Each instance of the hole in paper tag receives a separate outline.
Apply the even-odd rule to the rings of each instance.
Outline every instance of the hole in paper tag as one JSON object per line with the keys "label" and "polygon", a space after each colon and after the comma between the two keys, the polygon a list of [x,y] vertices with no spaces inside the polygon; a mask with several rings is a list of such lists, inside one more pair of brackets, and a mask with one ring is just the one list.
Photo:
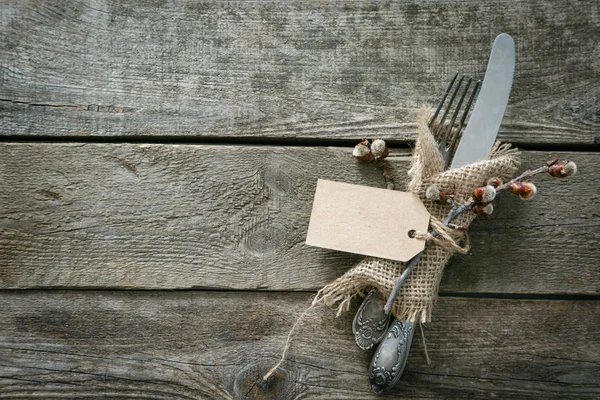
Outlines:
{"label": "hole in paper tag", "polygon": [[416,234],[422,234],[427,232],[430,216],[426,208],[414,193],[397,191],[323,180],[318,180],[306,241],[307,245],[406,262],[424,249],[425,240],[416,238]]}

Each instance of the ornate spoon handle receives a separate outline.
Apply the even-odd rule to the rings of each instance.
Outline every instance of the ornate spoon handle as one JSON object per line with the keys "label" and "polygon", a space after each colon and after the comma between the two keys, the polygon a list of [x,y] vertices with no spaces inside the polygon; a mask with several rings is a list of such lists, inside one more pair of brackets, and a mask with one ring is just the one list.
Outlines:
{"label": "ornate spoon handle", "polygon": [[378,347],[369,368],[369,375],[372,390],[376,393],[381,393],[393,387],[399,380],[405,367],[411,343],[414,333],[415,322],[396,320],[391,326],[386,335]]}
{"label": "ornate spoon handle", "polygon": [[353,323],[353,331],[357,345],[364,350],[372,348],[375,344],[379,343],[386,333],[391,318],[390,314],[385,313],[383,306],[384,301],[383,297],[376,288],[372,288],[367,295],[356,314]]}

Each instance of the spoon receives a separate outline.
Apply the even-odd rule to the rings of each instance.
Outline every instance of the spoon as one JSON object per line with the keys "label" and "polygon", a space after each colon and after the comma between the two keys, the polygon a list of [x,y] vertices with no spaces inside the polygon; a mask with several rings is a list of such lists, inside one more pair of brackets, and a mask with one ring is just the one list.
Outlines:
{"label": "spoon", "polygon": [[388,330],[386,338],[380,344],[370,365],[369,372],[369,377],[372,390],[378,394],[388,390],[394,386],[399,380],[403,372],[406,362],[414,333],[415,322],[396,320]]}
{"label": "spoon", "polygon": [[372,288],[368,293],[356,314],[353,323],[353,332],[355,336],[355,340],[359,348],[366,350],[371,348],[382,340],[387,330],[391,318],[391,314],[385,312],[383,305],[385,304],[383,297],[376,288]]}

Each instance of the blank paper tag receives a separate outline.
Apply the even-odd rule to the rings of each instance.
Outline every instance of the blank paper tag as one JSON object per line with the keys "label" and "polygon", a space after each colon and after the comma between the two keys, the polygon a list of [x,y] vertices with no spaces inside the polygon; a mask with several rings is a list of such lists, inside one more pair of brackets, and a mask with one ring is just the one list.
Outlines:
{"label": "blank paper tag", "polygon": [[318,180],[307,236],[306,244],[319,247],[406,262],[424,249],[425,240],[410,237],[409,232],[427,233],[430,215],[418,197],[414,193],[382,189],[324,180]]}

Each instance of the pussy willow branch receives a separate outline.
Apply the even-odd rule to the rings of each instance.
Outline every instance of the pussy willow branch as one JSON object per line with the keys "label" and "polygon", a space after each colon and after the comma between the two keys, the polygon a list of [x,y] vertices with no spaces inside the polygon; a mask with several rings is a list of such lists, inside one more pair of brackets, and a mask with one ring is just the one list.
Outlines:
{"label": "pussy willow branch", "polygon": [[510,181],[499,186],[496,190],[497,192],[499,191],[506,190],[510,184],[536,175],[548,172],[550,166],[552,166],[556,161],[555,159],[554,162],[551,162],[546,165],[533,170],[526,171],[519,176],[515,178]]}
{"label": "pussy willow branch", "polygon": [[[408,261],[406,268],[397,279],[390,295],[384,308],[385,313],[387,314],[391,311],[394,301],[398,297],[401,287],[409,275],[420,262],[424,250]],[[496,191],[502,191],[507,189],[510,184],[539,174],[546,173],[548,169],[557,161],[555,160],[546,165],[533,170],[526,171],[517,177],[499,186]],[[453,206],[449,214],[443,222],[446,227],[457,217],[467,211],[471,210],[476,203],[475,201],[470,201],[457,206]],[[438,234],[432,230],[428,232],[433,236]]]}

